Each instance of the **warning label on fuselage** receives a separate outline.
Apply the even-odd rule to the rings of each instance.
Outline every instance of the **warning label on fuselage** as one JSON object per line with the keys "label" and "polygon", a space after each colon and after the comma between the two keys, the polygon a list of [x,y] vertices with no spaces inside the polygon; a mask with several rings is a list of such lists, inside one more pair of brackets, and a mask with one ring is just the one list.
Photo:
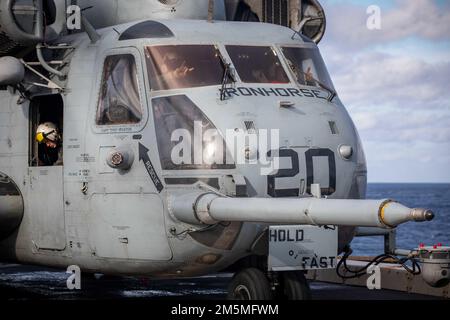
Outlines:
{"label": "warning label on fuselage", "polygon": [[268,234],[269,248],[269,255],[268,260],[269,270],[276,271],[299,270],[326,269],[335,268],[337,263],[338,232],[337,227],[294,226],[274,226],[269,228]]}

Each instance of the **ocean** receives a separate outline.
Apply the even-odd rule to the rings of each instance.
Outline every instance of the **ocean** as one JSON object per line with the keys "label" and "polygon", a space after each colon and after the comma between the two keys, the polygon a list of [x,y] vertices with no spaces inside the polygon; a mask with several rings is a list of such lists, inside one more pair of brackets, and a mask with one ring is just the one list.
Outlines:
{"label": "ocean", "polygon": [[[426,245],[432,245],[440,243],[444,245],[450,246],[450,184],[394,184],[377,183],[368,185],[367,199],[394,199],[407,206],[413,208],[417,207],[426,208],[433,210],[435,214],[435,219],[430,222],[417,223],[411,222],[401,225],[397,230],[397,247],[403,249],[410,249],[417,248],[422,242]],[[361,237],[354,239],[351,245],[354,255],[377,255],[384,252],[384,242],[383,237]]]}

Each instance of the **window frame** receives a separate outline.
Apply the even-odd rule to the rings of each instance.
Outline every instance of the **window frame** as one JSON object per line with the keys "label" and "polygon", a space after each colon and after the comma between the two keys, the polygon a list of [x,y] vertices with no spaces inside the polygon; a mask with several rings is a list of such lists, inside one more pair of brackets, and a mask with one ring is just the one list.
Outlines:
{"label": "window frame", "polygon": [[[206,172],[213,170],[233,170],[237,168],[234,159],[232,164],[226,163],[229,149],[226,143],[226,136],[218,129],[214,123],[202,109],[185,93],[174,94],[157,96],[152,98],[151,102],[152,114],[154,121],[154,125],[156,144],[158,151],[160,163],[162,170],[166,172],[192,172],[192,170],[202,170]],[[161,125],[161,121],[156,121],[155,108],[155,103],[159,100],[169,100],[172,99],[179,99],[184,100],[185,103],[192,105],[202,118],[202,123],[205,119],[213,128],[209,128],[217,131],[223,144],[223,156],[224,163],[206,164],[208,163],[197,164],[193,163],[189,164],[177,164],[171,163],[172,167],[168,167],[164,161],[166,153],[160,148],[164,141],[163,137],[160,133],[164,130],[158,130],[158,124]],[[195,153],[191,151],[192,161]],[[179,128],[183,130],[190,130],[186,128]],[[174,142],[176,146],[180,142]],[[190,132],[191,136],[194,132]],[[165,102],[169,104],[169,101]],[[173,107],[177,107],[174,104]]]}
{"label": "window frame", "polygon": [[[143,68],[145,71],[145,76],[151,93],[158,93],[156,94],[167,92],[183,92],[187,90],[192,90],[204,88],[220,87],[222,83],[200,86],[179,88],[161,89],[156,89],[152,87],[150,76],[148,69],[149,68],[146,53],[147,47],[156,47],[179,46],[211,46],[217,49],[220,55],[220,59],[223,59],[224,62],[228,63],[232,62],[222,44],[214,42],[170,42],[148,43],[144,42],[141,47],[142,47],[143,59]],[[232,64],[233,69],[235,64]]]}
{"label": "window frame", "polygon": [[[148,121],[148,108],[147,97],[145,93],[146,88],[145,84],[142,60],[142,58],[138,49],[134,47],[123,47],[113,49],[103,52],[98,60],[97,78],[94,95],[95,99],[93,103],[95,106],[92,110],[91,117],[93,125],[92,128],[95,133],[106,134],[121,134],[141,132],[145,127]],[[97,113],[100,106],[101,93],[103,82],[105,63],[107,58],[111,56],[116,56],[118,55],[132,55],[136,66],[137,78],[137,84],[138,92],[142,113],[142,117],[141,121],[137,123],[119,124],[104,124],[106,125],[97,124]]]}
{"label": "window frame", "polygon": [[[285,58],[281,51],[281,46],[276,44],[255,44],[249,43],[245,44],[237,43],[223,43],[220,48],[226,53],[227,60],[231,63],[234,70],[235,75],[236,79],[240,83],[248,85],[256,85],[265,86],[269,85],[273,86],[282,85],[289,85],[293,83],[297,83],[292,77],[289,66],[288,66]],[[277,57],[284,72],[288,79],[288,82],[284,83],[276,83],[254,82],[247,82],[243,81],[235,64],[230,54],[227,49],[228,46],[251,47],[271,48],[277,55]]]}
{"label": "window frame", "polygon": [[[306,43],[302,45],[284,44],[277,45],[277,48],[280,55],[282,57],[283,63],[287,69],[289,74],[289,77],[292,78],[293,83],[299,87],[306,88],[313,88],[311,87],[317,88],[317,86],[311,86],[306,84],[302,84],[299,82],[295,73],[290,66],[283,50],[283,48],[309,49],[318,50],[320,56],[323,61],[324,66],[328,74],[329,79],[331,83],[330,89],[336,90],[334,84],[333,80],[328,70],[328,68],[324,60],[319,48],[314,44]],[[320,90],[326,90],[320,87],[319,87]],[[322,81],[321,78],[317,80]]]}

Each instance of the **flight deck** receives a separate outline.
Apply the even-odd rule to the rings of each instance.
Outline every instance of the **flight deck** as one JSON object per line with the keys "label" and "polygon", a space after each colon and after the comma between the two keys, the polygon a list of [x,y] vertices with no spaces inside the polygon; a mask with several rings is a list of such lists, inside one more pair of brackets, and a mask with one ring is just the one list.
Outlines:
{"label": "flight deck", "polygon": [[[143,278],[127,277],[102,277],[98,275],[82,278],[82,290],[78,291],[67,290],[66,281],[69,275],[60,270],[31,266],[24,266],[12,264],[0,264],[0,297],[4,300],[14,301],[23,300],[27,301],[42,300],[50,301],[59,300],[67,301],[80,300],[114,300],[119,299],[146,300],[222,300],[226,298],[228,286],[233,274],[220,274],[194,278],[155,280]],[[391,290],[368,290],[367,288],[326,282],[312,281],[310,285],[312,294],[312,300],[442,300],[446,298],[420,294],[408,293]]]}

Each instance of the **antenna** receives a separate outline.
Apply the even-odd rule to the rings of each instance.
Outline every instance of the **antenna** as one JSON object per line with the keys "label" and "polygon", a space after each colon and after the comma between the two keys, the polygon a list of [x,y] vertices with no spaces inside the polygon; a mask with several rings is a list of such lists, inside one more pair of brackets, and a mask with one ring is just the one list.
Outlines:
{"label": "antenna", "polygon": [[[81,23],[84,28],[84,29],[92,43],[95,44],[101,37],[93,26],[83,13],[85,10],[89,10],[95,6],[88,6],[88,7],[81,9]],[[78,1],[79,0],[72,0],[72,3],[74,3],[79,6]]]}
{"label": "antenna", "polygon": [[81,20],[82,24],[92,43],[96,43],[100,38],[100,36],[97,32],[96,30],[84,15],[82,13],[81,18]]}

